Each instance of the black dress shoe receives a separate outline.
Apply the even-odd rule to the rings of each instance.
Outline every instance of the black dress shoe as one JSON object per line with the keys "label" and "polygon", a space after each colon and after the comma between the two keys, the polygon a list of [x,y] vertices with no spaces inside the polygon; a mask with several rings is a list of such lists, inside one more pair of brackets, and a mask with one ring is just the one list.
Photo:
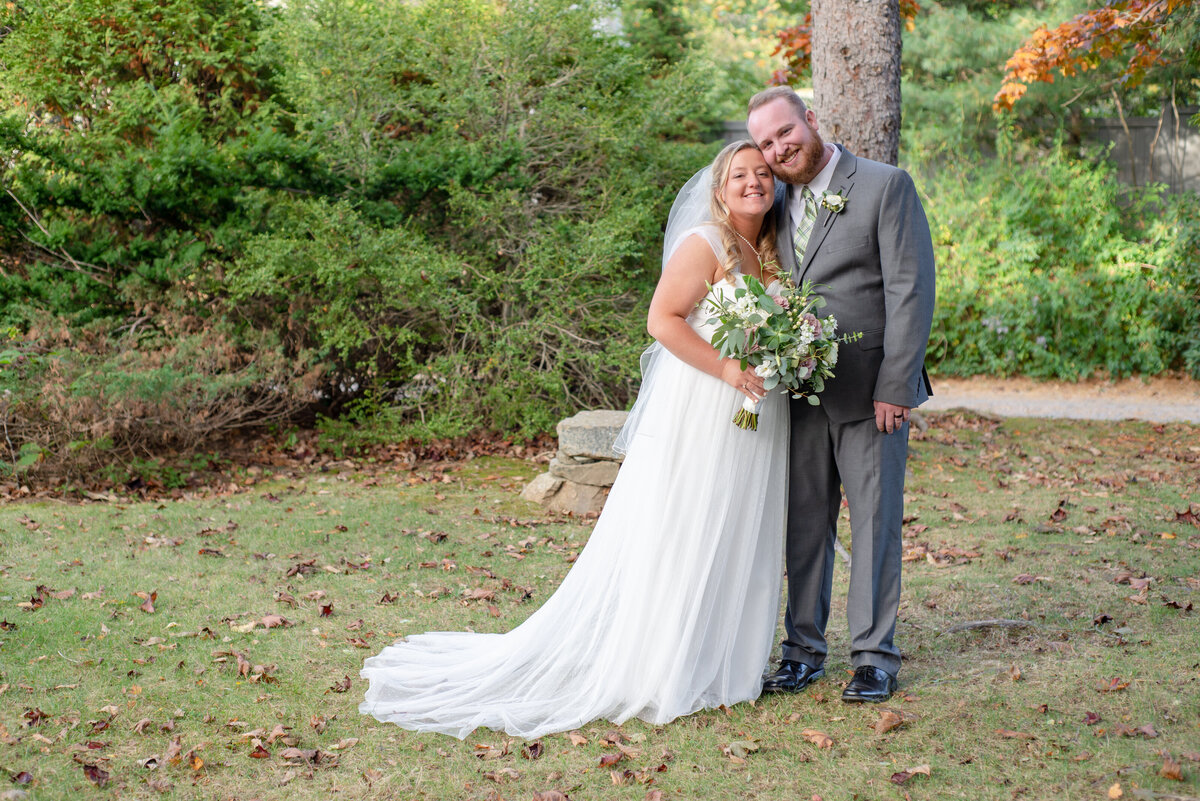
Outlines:
{"label": "black dress shoe", "polygon": [[825,672],[822,666],[814,668],[802,663],[791,660],[782,660],[779,669],[763,681],[762,691],[767,693],[780,692],[797,692],[806,688],[810,683],[824,676]]}
{"label": "black dress shoe", "polygon": [[842,698],[843,702],[860,703],[876,703],[888,700],[897,687],[897,680],[895,676],[877,667],[866,665],[856,668],[853,677],[843,691]]}

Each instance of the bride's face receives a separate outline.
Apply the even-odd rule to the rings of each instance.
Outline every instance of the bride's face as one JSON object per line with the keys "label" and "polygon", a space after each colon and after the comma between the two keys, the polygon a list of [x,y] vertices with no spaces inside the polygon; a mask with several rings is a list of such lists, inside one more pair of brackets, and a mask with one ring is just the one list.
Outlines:
{"label": "bride's face", "polygon": [[730,211],[731,215],[756,216],[764,216],[774,203],[773,175],[761,152],[753,148],[746,148],[735,154],[731,161],[726,181],[721,193],[721,198]]}

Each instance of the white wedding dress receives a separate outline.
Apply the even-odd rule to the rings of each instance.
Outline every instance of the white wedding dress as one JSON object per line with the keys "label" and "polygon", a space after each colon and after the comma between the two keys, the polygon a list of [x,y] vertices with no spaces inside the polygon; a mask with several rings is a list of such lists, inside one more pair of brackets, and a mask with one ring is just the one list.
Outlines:
{"label": "white wedding dress", "polygon": [[[589,540],[557,591],[523,623],[505,634],[436,632],[412,636],[367,659],[361,674],[370,684],[359,712],[417,731],[440,732],[463,738],[480,726],[527,738],[575,729],[600,717],[618,724],[634,716],[658,725],[695,711],[757,698],[773,641],[779,605],[787,475],[788,411],[786,394],[775,390],[761,403],[758,431],[741,430],[730,422],[745,396],[660,349],[652,388],[643,387],[641,415],[619,474]],[[703,303],[687,320],[707,341],[709,312]],[[714,292],[733,289],[723,282]]]}

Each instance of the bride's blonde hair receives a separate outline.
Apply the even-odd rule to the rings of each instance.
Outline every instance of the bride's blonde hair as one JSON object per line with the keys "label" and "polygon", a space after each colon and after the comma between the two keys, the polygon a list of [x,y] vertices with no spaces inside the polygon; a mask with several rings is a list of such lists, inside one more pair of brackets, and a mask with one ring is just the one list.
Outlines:
{"label": "bride's blonde hair", "polygon": [[[738,153],[747,149],[760,150],[751,140],[738,140],[728,145],[719,152],[712,164],[712,183],[710,205],[713,222],[717,225],[725,254],[720,260],[723,279],[728,279],[730,274],[741,262],[740,239],[731,226],[729,209],[720,196],[727,183],[733,158]],[[765,217],[755,245],[763,266],[764,283],[768,283],[779,271],[775,216],[773,208]]]}

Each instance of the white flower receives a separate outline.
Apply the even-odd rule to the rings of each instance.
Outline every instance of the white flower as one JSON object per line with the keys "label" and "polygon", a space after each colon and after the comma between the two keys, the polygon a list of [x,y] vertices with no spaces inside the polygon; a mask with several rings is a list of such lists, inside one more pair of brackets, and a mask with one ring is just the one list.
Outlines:
{"label": "white flower", "polygon": [[832,368],[832,367],[836,366],[838,359],[838,355],[839,343],[836,341],[832,341],[828,356],[828,367]]}
{"label": "white flower", "polygon": [[820,202],[822,207],[835,214],[840,212],[844,209],[847,200],[845,196],[840,193],[840,190],[836,192],[831,192],[827,190],[822,193]]}
{"label": "white flower", "polygon": [[833,315],[830,315],[822,320],[823,336],[827,339],[831,339],[836,331],[837,325],[837,321]]}
{"label": "white flower", "polygon": [[768,378],[778,373],[778,368],[776,364],[770,361],[767,361],[755,367],[755,373],[762,378]]}

